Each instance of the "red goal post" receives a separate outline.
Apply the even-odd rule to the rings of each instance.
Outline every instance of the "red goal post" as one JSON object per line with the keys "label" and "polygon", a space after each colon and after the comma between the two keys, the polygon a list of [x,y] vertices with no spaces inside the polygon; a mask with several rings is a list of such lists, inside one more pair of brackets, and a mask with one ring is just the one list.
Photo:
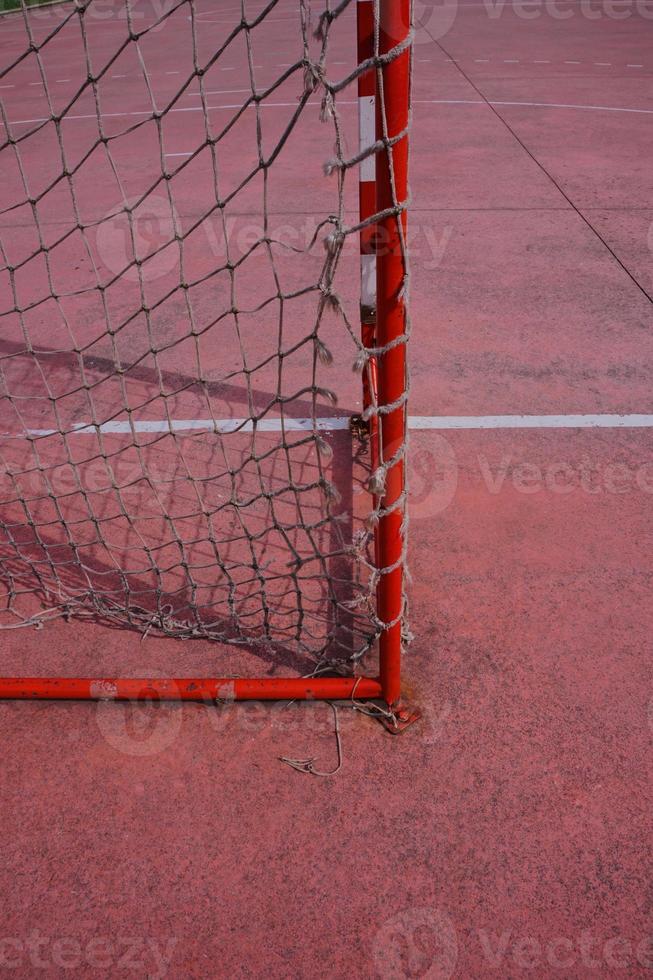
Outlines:
{"label": "red goal post", "polygon": [[384,701],[399,728],[401,720],[401,665],[404,640],[406,524],[405,515],[406,377],[406,344],[408,333],[406,304],[407,270],[406,233],[408,189],[408,135],[410,104],[411,58],[410,0],[357,0],[359,70],[362,63],[370,66],[358,75],[360,163],[361,336],[368,354],[363,368],[364,408],[361,425],[367,432],[372,478],[369,485],[375,504],[374,554],[378,573],[375,587],[379,650],[379,676],[323,676],[283,678],[167,678],[0,677],[0,698],[33,698],[197,700],[202,701],[260,699],[374,699]]}

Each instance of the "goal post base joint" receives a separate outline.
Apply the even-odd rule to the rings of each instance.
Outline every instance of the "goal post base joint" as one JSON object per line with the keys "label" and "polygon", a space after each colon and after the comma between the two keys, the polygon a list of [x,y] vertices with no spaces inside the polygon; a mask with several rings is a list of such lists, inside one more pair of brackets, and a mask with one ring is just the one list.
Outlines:
{"label": "goal post base joint", "polygon": [[403,701],[389,710],[387,715],[385,714],[379,717],[380,722],[387,731],[394,735],[402,734],[408,728],[421,719],[422,715],[421,711],[415,706]]}

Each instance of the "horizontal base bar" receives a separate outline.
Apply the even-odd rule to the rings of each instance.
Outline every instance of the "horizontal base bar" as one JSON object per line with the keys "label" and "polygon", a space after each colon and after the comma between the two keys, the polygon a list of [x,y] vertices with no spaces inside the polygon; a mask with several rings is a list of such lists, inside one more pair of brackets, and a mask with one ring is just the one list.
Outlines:
{"label": "horizontal base bar", "polygon": [[204,702],[242,700],[284,700],[288,699],[319,700],[372,699],[382,699],[381,683],[376,679],[364,677],[269,678],[257,679],[227,678],[150,678],[146,679],[38,677],[34,678],[0,678],[0,699],[109,700],[197,701]]}

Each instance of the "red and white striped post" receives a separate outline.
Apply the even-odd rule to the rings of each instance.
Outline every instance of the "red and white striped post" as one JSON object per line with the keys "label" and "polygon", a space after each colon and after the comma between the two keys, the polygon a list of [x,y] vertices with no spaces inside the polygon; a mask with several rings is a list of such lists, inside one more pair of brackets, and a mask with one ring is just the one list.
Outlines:
{"label": "red and white striped post", "polygon": [[[404,459],[399,457],[387,470],[377,534],[378,568],[392,570],[381,575],[378,590],[378,617],[387,626],[380,636],[380,677],[384,698],[391,707],[399,708],[404,574],[403,497],[405,486]],[[406,232],[406,209],[398,216],[392,215],[377,222],[376,277],[376,344],[383,349],[406,334],[406,313],[403,291],[406,270],[402,239]],[[378,402],[380,408],[400,402],[392,411],[378,416],[382,460],[387,464],[404,445],[406,430],[406,412],[403,400],[406,390],[406,350],[402,341],[378,356]],[[409,118],[410,83],[410,47],[380,68],[381,84],[377,93],[376,136],[390,140],[407,130]],[[376,154],[377,209],[379,213],[405,203],[408,195],[408,139],[405,135],[393,145]],[[379,55],[386,54],[406,40],[410,30],[410,0],[379,0],[380,22]]]}
{"label": "red and white striped post", "polygon": [[[361,316],[364,344],[366,334],[371,336],[372,342],[364,346],[373,346],[374,332],[373,328],[376,305],[376,266],[374,252],[374,226],[368,226],[361,231],[360,240],[361,264]],[[376,73],[373,68],[358,77],[359,143],[359,148],[362,152],[374,144],[376,137]],[[359,64],[371,58],[374,52],[374,0],[357,0],[357,35]],[[376,187],[375,158],[372,154],[360,163],[359,190],[360,216],[362,222],[376,213]]]}
{"label": "red and white striped post", "polygon": [[[375,244],[376,225],[370,224],[362,229],[360,235],[360,274],[361,282],[360,305],[361,338],[362,346],[370,350],[376,346],[376,271]],[[358,77],[359,152],[363,152],[372,146],[376,139],[376,70],[373,68]],[[372,58],[374,54],[375,38],[375,0],[357,0],[357,51],[359,64]],[[362,161],[359,168],[359,214],[361,223],[369,219],[377,212],[376,163],[375,154],[371,154]],[[363,409],[367,410],[372,404],[378,404],[378,377],[376,357],[370,357],[365,365],[363,375]],[[375,472],[379,466],[380,452],[378,418],[373,414],[368,423],[371,471]],[[379,564],[378,539],[375,533],[374,550],[375,564]],[[378,500],[375,496],[374,503],[378,507]]]}
{"label": "red and white striped post", "polygon": [[[360,255],[361,289],[360,301],[361,339],[364,347],[372,349],[375,345],[376,298],[375,225],[368,225],[360,232]],[[358,77],[359,151],[364,151],[374,144],[376,137],[376,73],[373,68]],[[377,211],[375,159],[374,155],[370,155],[361,162],[359,170],[359,211],[361,223],[373,216]],[[357,0],[357,51],[359,64],[371,58],[374,52],[374,0]],[[363,406],[366,410],[376,398],[376,364],[373,358],[366,366],[363,378]],[[372,456],[372,466],[376,466],[377,445],[376,430],[376,419],[372,418],[370,425]]]}

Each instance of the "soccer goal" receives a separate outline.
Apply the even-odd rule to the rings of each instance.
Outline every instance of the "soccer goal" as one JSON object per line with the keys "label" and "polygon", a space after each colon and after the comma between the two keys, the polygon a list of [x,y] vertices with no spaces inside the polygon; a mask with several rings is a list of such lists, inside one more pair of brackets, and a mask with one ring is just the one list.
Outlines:
{"label": "soccer goal", "polygon": [[[217,677],[66,677],[2,677],[1,698],[311,699],[378,699],[401,727],[400,666],[408,634],[405,614],[406,498],[405,481],[408,315],[406,225],[411,43],[410,0],[235,0],[217,5],[201,0],[128,0],[112,5],[70,0],[40,9],[21,2],[17,10],[1,17],[0,186],[0,629],[36,628],[65,616],[71,638],[87,619],[160,637],[216,641]],[[260,677],[233,676],[228,657],[235,648],[265,649],[275,669]]]}

